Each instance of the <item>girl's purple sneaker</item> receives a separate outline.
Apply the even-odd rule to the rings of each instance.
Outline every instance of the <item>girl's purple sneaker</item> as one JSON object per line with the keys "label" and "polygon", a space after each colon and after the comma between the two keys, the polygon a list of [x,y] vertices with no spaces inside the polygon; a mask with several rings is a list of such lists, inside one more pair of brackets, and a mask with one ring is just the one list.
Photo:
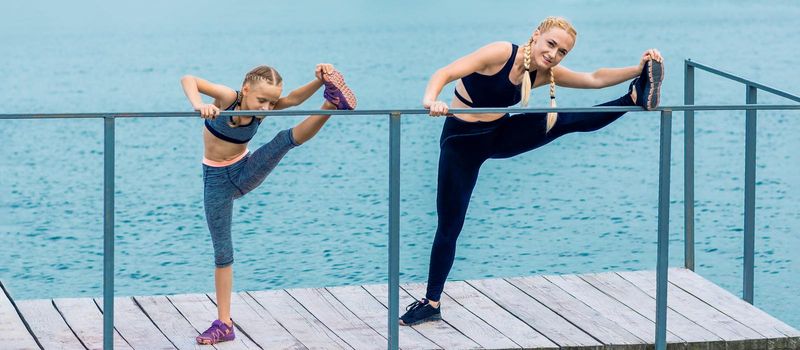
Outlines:
{"label": "girl's purple sneaker", "polygon": [[235,338],[234,327],[230,326],[219,320],[215,320],[210,327],[196,338],[198,344],[206,345],[215,344],[221,342],[234,340]]}
{"label": "girl's purple sneaker", "polygon": [[344,79],[341,73],[337,71],[331,72],[333,73],[323,74],[323,80],[325,87],[324,94],[324,98],[336,106],[340,110],[351,110],[356,108],[357,101],[355,96],[351,89],[345,84]]}

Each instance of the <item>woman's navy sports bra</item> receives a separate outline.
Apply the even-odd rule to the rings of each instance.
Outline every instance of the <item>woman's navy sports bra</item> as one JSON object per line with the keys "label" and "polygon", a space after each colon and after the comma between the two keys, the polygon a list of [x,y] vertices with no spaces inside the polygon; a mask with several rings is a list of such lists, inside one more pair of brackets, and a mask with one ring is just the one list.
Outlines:
{"label": "woman's navy sports bra", "polygon": [[[521,101],[521,85],[513,85],[509,79],[509,75],[518,50],[518,46],[512,43],[512,51],[511,55],[501,70],[496,74],[489,76],[475,72],[461,78],[465,88],[472,100],[471,102],[459,94],[456,89],[455,96],[466,105],[470,107],[481,108],[501,108],[515,105]],[[530,74],[532,82],[535,81],[536,71],[532,71]]]}

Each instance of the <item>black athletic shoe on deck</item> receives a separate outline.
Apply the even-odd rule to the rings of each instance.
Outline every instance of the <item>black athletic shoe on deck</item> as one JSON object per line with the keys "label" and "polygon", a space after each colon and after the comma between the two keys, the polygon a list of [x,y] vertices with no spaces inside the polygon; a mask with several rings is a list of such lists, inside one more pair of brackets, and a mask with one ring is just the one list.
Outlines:
{"label": "black athletic shoe on deck", "polygon": [[435,308],[431,306],[427,299],[421,299],[423,300],[416,301],[410,304],[406,307],[407,312],[400,318],[400,325],[404,325],[409,326],[419,324],[425,322],[437,320],[441,320],[441,312],[439,307]]}

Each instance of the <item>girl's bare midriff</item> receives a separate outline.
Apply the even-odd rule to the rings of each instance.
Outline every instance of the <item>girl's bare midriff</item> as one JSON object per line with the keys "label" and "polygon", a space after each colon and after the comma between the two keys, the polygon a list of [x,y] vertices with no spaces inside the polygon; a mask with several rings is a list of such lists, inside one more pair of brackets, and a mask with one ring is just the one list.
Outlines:
{"label": "girl's bare midriff", "polygon": [[[203,129],[204,151],[204,158],[217,162],[226,162],[235,159],[247,150],[247,143],[243,144],[237,144],[225,141],[218,138],[212,134],[204,127]],[[253,117],[241,117],[240,120],[235,121],[239,124],[248,124]]]}

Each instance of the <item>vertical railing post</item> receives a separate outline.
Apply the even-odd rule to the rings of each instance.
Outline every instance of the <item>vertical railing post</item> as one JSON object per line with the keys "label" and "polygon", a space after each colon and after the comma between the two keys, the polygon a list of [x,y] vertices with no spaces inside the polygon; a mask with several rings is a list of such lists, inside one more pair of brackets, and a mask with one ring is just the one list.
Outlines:
{"label": "vertical railing post", "polygon": [[[745,187],[744,242],[744,248],[743,257],[744,261],[743,272],[743,299],[753,305],[754,275],[754,263],[755,255],[754,250],[755,234],[754,230],[755,224],[755,212],[756,144],[757,110],[753,109],[746,111],[746,116]],[[747,84],[746,91],[746,104],[757,104],[757,88]]]}
{"label": "vertical railing post", "polygon": [[[694,110],[686,110],[684,113],[684,216],[685,222],[684,226],[685,232],[684,246],[685,268],[693,271],[695,268],[695,261],[694,250],[695,246],[694,237],[694,132]],[[691,65],[689,60],[685,60],[685,66],[684,89],[684,105],[694,105],[694,90],[695,86],[694,77],[694,66]]]}
{"label": "vertical railing post", "polygon": [[401,114],[397,112],[390,113],[390,137],[389,212],[389,280],[388,294],[389,298],[388,305],[388,350],[394,350],[399,349],[399,235],[400,191],[400,118]]}
{"label": "vertical railing post", "polygon": [[108,116],[104,118],[104,255],[104,263],[103,272],[104,276],[103,297],[103,348],[107,350],[113,349],[114,307],[114,186],[115,173],[114,171],[115,161],[115,120],[113,116]]}
{"label": "vertical railing post", "polygon": [[666,350],[667,293],[668,279],[669,233],[669,208],[670,186],[671,140],[671,127],[672,111],[664,109],[661,113],[660,137],[659,188],[658,241],[658,252],[656,278],[656,304],[656,350]]}

